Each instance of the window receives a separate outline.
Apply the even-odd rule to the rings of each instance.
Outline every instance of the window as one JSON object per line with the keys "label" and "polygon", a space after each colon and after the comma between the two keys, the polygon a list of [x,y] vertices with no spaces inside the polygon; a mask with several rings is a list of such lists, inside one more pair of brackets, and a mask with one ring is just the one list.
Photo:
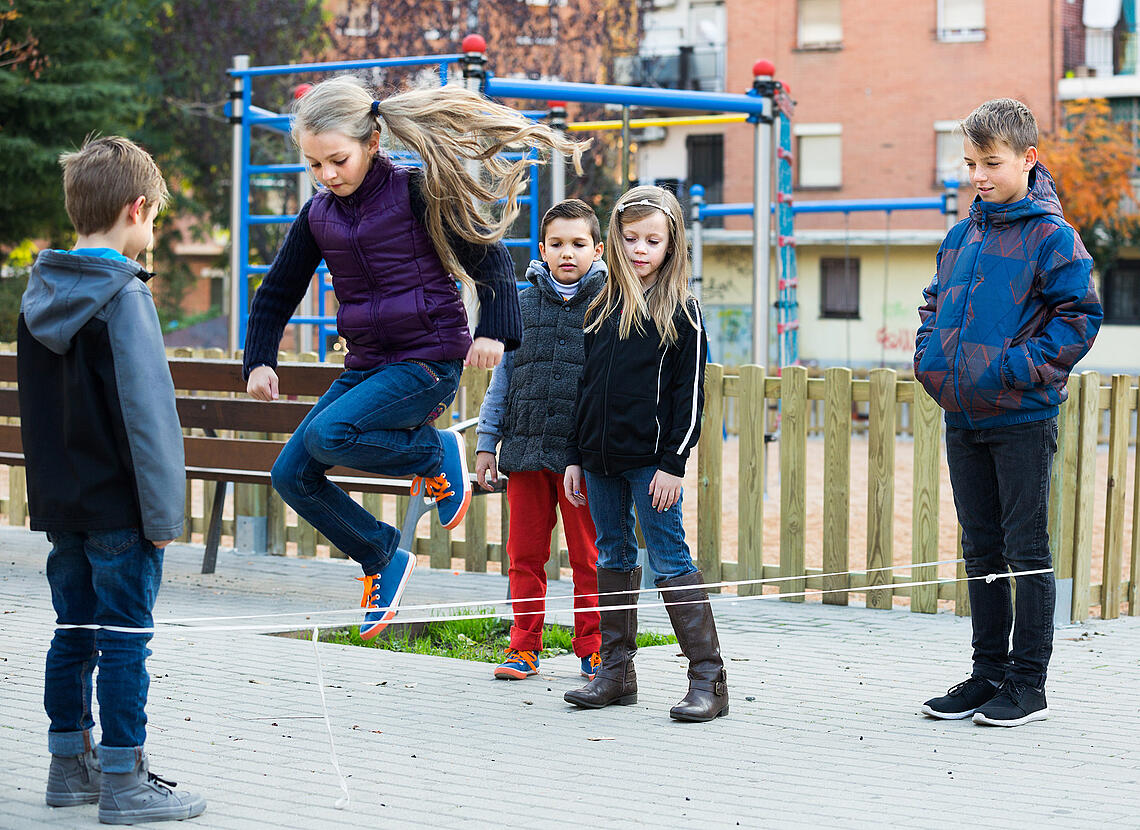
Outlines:
{"label": "window", "polygon": [[842,182],[841,124],[798,124],[793,127],[797,141],[797,189],[823,188],[839,188]]}
{"label": "window", "polygon": [[960,185],[968,182],[968,175],[963,158],[963,136],[959,130],[957,121],[939,121],[934,123],[936,142],[936,153],[934,177],[934,186],[943,187],[946,180],[956,180]]}
{"label": "window", "polygon": [[979,41],[985,39],[985,0],[938,0],[938,28],[937,35],[939,40],[950,42]]}
{"label": "window", "polygon": [[860,260],[856,258],[826,258],[820,258],[820,318],[859,319],[859,282]]}
{"label": "window", "polygon": [[1111,324],[1140,325],[1140,260],[1127,260],[1121,259],[1105,271],[1103,283],[1103,296],[1104,322]]}
{"label": "window", "polygon": [[798,47],[802,49],[835,49],[841,46],[842,36],[840,0],[798,0]]}
{"label": "window", "polygon": [[[723,202],[724,164],[724,145],[723,134],[711,134],[709,135],[691,135],[686,137],[688,165],[687,178],[688,185],[699,184],[705,188],[704,200],[708,205]],[[706,228],[723,228],[723,217],[711,217],[703,222]]]}

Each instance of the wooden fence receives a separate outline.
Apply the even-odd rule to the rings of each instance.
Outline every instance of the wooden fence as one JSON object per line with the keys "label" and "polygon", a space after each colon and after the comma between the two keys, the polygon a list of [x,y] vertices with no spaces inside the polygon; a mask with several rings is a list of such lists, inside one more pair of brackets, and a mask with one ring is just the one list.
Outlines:
{"label": "wooden fence", "polygon": [[[859,380],[847,368],[831,368],[812,378],[804,367],[785,367],[780,377],[766,377],[759,366],[743,366],[732,376],[717,364],[708,364],[702,434],[696,454],[696,518],[687,533],[707,582],[780,579],[766,589],[788,594],[821,590],[823,603],[847,604],[849,592],[865,594],[868,608],[891,608],[903,596],[913,612],[931,613],[947,602],[960,614],[969,614],[965,581],[911,587],[904,583],[939,579],[936,563],[961,555],[940,545],[940,530],[957,524],[952,511],[941,510],[942,412],[920,386],[891,369],[875,369]],[[1140,613],[1140,596],[1134,576],[1140,569],[1140,534],[1126,520],[1129,447],[1134,446],[1138,390],[1130,376],[1114,375],[1106,387],[1096,372],[1070,377],[1068,401],[1060,409],[1058,451],[1052,475],[1049,529],[1057,578],[1072,581],[1072,620],[1085,620],[1096,605],[1104,618]],[[415,539],[414,552],[428,557],[432,567],[486,571],[488,562],[502,562],[509,515],[505,497],[474,498],[460,534],[445,531],[433,512],[426,536]],[[264,486],[238,485],[223,523],[223,535],[234,537],[243,518],[264,519],[267,551],[279,555],[315,556],[326,541],[303,520],[292,524],[281,498]],[[866,554],[862,569],[853,569],[851,560],[852,436],[865,431],[867,449]],[[467,369],[459,394],[440,422],[477,415],[491,372]],[[1108,441],[1100,583],[1093,583],[1093,570],[1098,448]],[[808,534],[808,442],[819,442],[822,433],[822,498],[811,501],[822,517],[822,531]],[[214,484],[193,481],[187,490],[186,542],[203,533]],[[8,497],[0,500],[0,512],[12,525],[23,525],[27,515],[23,469],[8,470]],[[909,529],[896,514],[896,453],[912,452]],[[357,494],[364,506],[395,525],[406,504],[403,497]],[[725,493],[725,441],[737,442],[737,486]],[[555,580],[568,561],[556,527],[547,574]],[[764,538],[765,504],[779,503],[778,541]],[[736,510],[736,545],[721,543],[725,511]],[[1140,465],[1132,462],[1132,516],[1140,512]],[[778,466],[778,488],[765,497],[764,476],[769,464]],[[222,358],[221,350],[174,350],[171,355]],[[910,530],[910,557],[893,545],[900,529]],[[498,513],[498,541],[488,541],[489,513]],[[738,586],[741,596],[759,595],[765,586],[756,583]],[[731,407],[737,436],[728,437],[726,411]],[[474,466],[474,441],[467,448]],[[344,556],[330,546],[330,556]],[[907,569],[884,570],[909,563]]]}

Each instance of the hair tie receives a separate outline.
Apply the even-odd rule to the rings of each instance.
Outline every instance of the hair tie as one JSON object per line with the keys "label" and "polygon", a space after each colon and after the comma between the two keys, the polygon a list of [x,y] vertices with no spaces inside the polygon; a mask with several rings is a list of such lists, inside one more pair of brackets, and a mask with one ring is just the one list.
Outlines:
{"label": "hair tie", "polygon": [[371,104],[371,114],[375,117],[381,117],[380,108],[380,100],[373,100]]}

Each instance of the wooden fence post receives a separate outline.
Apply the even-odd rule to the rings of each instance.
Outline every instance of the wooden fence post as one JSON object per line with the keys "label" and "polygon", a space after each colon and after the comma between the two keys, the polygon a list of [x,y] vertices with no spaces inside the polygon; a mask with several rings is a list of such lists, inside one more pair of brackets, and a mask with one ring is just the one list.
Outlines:
{"label": "wooden fence post", "polygon": [[[781,389],[780,462],[781,519],[780,546],[780,577],[805,575],[806,487],[806,465],[807,368],[800,366],[790,366],[782,368]],[[806,579],[800,578],[781,582],[781,592],[794,594],[805,591]],[[789,601],[804,602],[803,595],[784,598]]]}
{"label": "wooden fence post", "polygon": [[870,395],[868,482],[867,567],[867,586],[886,585],[882,590],[868,591],[866,603],[867,608],[890,609],[893,604],[893,570],[882,570],[893,565],[893,533],[895,428],[897,371],[879,368],[869,371]]}
{"label": "wooden fence post", "polygon": [[[724,398],[723,389],[723,365],[708,363],[705,369],[705,396],[698,450],[698,529],[697,538],[698,564],[706,583],[721,582],[721,544],[722,479]],[[720,592],[720,588],[708,588],[710,593]]]}
{"label": "wooden fence post", "polygon": [[[1136,457],[1134,463],[1133,515],[1133,522],[1131,540],[1131,559],[1128,598],[1128,614],[1134,616],[1140,614],[1140,519],[1135,517],[1140,517],[1140,436],[1136,444]],[[1133,404],[1136,408],[1138,420],[1140,417],[1140,390],[1133,388],[1130,392]]]}
{"label": "wooden fence post", "polygon": [[[738,565],[737,580],[763,579],[763,532],[765,453],[765,421],[766,405],[764,395],[765,368],[752,364],[740,366],[740,382],[737,406],[739,414],[739,445]],[[763,594],[763,582],[738,586],[738,595],[747,596]]]}
{"label": "wooden fence post", "polygon": [[848,593],[842,589],[850,587],[850,537],[849,533],[851,452],[852,372],[847,368],[828,368],[825,373],[825,396],[823,528],[822,569],[825,574],[837,574],[823,578],[822,585],[825,592],[821,601],[827,604],[848,605]]}
{"label": "wooden fence post", "polygon": [[1121,588],[1123,556],[1123,541],[1125,510],[1125,489],[1131,413],[1127,405],[1132,381],[1128,375],[1114,374],[1111,379],[1109,414],[1110,422],[1102,581],[1101,615],[1103,619],[1114,619],[1118,617],[1123,596]]}
{"label": "wooden fence post", "polygon": [[[464,524],[465,544],[465,570],[472,572],[486,572],[488,557],[486,515],[487,506],[485,498],[472,496]],[[465,417],[476,417],[479,412],[489,384],[490,370],[469,368],[464,371],[463,385],[466,389]],[[475,430],[470,430],[466,445],[469,470],[475,471],[476,450]]]}
{"label": "wooden fence post", "polygon": [[[912,562],[915,566],[927,562],[936,562],[939,557],[939,504],[941,445],[941,409],[920,383],[914,381],[914,400],[911,406],[911,424],[913,436]],[[938,584],[911,587],[911,612],[932,613],[937,612]],[[937,566],[913,567],[911,579],[916,583],[938,579]]]}
{"label": "wooden fence post", "polygon": [[1072,621],[1082,621],[1088,618],[1090,605],[1091,561],[1097,446],[1099,431],[1099,374],[1092,371],[1085,371],[1080,376],[1080,409],[1074,525],[1073,601]]}

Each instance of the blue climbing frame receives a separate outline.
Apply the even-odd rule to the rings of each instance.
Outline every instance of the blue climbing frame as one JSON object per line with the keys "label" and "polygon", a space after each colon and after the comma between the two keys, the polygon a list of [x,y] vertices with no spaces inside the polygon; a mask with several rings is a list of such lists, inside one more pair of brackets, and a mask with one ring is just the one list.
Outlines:
{"label": "blue climbing frame", "polygon": [[[248,317],[250,276],[267,271],[266,264],[250,264],[248,228],[251,224],[288,223],[294,217],[249,214],[250,178],[256,175],[278,175],[305,170],[302,164],[252,165],[249,152],[253,127],[288,130],[289,117],[258,108],[253,105],[251,83],[256,77],[317,72],[354,71],[379,67],[438,65],[441,83],[446,83],[449,65],[459,63],[470,86],[477,82],[482,92],[491,98],[612,104],[748,114],[756,127],[758,155],[766,163],[754,165],[754,179],[762,175],[767,168],[768,154],[759,150],[769,138],[773,119],[773,97],[754,88],[742,94],[689,91],[495,77],[484,70],[485,58],[481,51],[390,59],[251,67],[247,56],[237,56],[232,70],[231,119],[234,126],[231,274],[235,275],[230,292],[230,346],[235,349],[244,339]],[[505,240],[508,245],[530,246],[532,257],[537,257],[538,214],[537,207],[538,186],[532,170],[530,193],[525,201],[530,204],[530,240]],[[323,314],[325,296],[330,287],[326,279],[327,270],[321,269],[319,284],[320,314],[314,317],[295,317],[291,322],[321,325],[322,334],[335,332],[334,319]],[[767,296],[767,255],[754,257],[754,307]],[[754,230],[754,237],[762,242],[766,254],[767,236]],[[326,338],[320,337],[322,358]]]}

